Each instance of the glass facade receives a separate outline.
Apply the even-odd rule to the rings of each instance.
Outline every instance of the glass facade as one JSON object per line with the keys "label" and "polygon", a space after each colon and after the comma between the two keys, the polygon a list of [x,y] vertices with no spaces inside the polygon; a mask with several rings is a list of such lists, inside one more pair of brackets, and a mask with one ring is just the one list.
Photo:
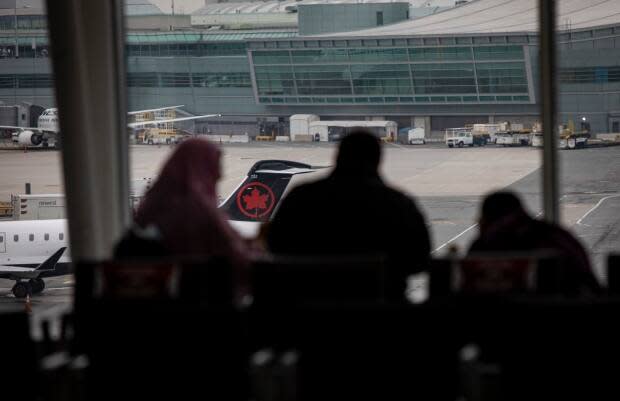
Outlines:
{"label": "glass facade", "polygon": [[[200,32],[194,33],[181,32],[161,33],[131,33],[127,35],[126,49],[128,57],[159,57],[182,56],[197,57],[246,56],[246,40],[250,39],[281,38],[289,38],[295,36],[296,32],[267,32],[209,33]],[[47,55],[49,41],[46,35],[39,33],[20,33],[17,38],[17,43],[19,47],[20,57],[28,57],[41,56],[41,50],[46,49],[43,55]],[[14,16],[9,17],[0,17],[0,31],[5,31],[0,37],[0,49],[13,49],[16,43],[14,32]],[[45,17],[25,16],[18,16],[18,28],[26,30],[45,30],[45,26],[36,21],[45,22]],[[0,54],[0,58],[12,56],[5,54]]]}
{"label": "glass facade", "polygon": [[405,64],[387,64],[370,64],[352,65],[351,69],[354,94],[363,95],[385,95],[412,94],[409,66]]}
{"label": "glass facade", "polygon": [[425,64],[415,65],[413,69],[413,78],[416,93],[423,94],[473,94],[477,93],[474,69],[474,64],[470,63],[445,63],[440,64]]}
{"label": "glass facade", "polygon": [[[376,48],[338,48],[303,50],[251,50],[259,103],[452,103],[475,102],[530,102],[526,57],[523,46],[479,46]],[[270,96],[278,96],[276,101]]]}
{"label": "glass facade", "polygon": [[472,61],[472,55],[471,48],[467,47],[428,47],[424,48],[409,48],[409,57],[411,61],[421,62],[428,61],[459,61],[463,60]]}
{"label": "glass facade", "polygon": [[611,66],[607,67],[601,66],[595,67],[565,68],[560,71],[559,77],[560,83],[571,84],[594,83],[601,83],[620,82],[620,66]]}
{"label": "glass facade", "polygon": [[240,72],[222,72],[200,73],[167,73],[145,72],[130,72],[127,76],[127,85],[130,87],[193,87],[226,88],[247,88],[251,87],[250,73]]}
{"label": "glass facade", "polygon": [[212,56],[246,56],[246,50],[245,43],[237,43],[233,42],[231,43],[148,43],[130,44],[126,45],[128,57],[155,57],[178,56],[205,57]]}
{"label": "glass facade", "polygon": [[[160,87],[165,88],[199,87],[214,88],[251,88],[250,73],[246,72],[231,72],[195,73],[191,74],[185,73],[134,72],[127,74],[127,86],[131,87],[152,88],[156,88]],[[54,88],[54,79],[52,74],[0,74],[0,89],[23,88]]]}
{"label": "glass facade", "polygon": [[247,88],[251,87],[251,81],[249,72],[213,72],[211,73],[196,73],[192,74],[192,83],[194,87],[215,87],[230,88],[234,87],[241,88]]}
{"label": "glass facade", "polygon": [[[529,53],[523,45],[485,45],[374,47],[347,47],[346,40],[336,44],[343,47],[267,50],[251,49],[259,103],[306,104],[357,104],[362,103],[419,104],[523,103],[532,103],[527,69]],[[215,35],[185,33],[137,34],[128,35],[127,51],[129,57],[222,57],[233,56],[246,66],[248,43],[242,40],[243,34],[218,34],[219,42],[205,42]],[[199,88],[252,88],[252,82],[249,70],[240,72],[220,71],[168,72],[145,72],[131,71],[128,75],[128,86],[150,88],[194,87]],[[560,84],[603,84],[620,82],[620,66],[563,67],[560,71],[559,80]],[[33,73],[29,74],[5,74],[0,77],[0,88],[53,88],[51,74]],[[48,38],[39,34],[24,34],[17,37],[20,58],[48,57]],[[0,35],[0,59],[13,57],[15,48],[15,37]]]}
{"label": "glass facade", "polygon": [[2,74],[0,77],[0,88],[4,89],[11,88],[54,88],[54,82],[52,74]]}
{"label": "glass facade", "polygon": [[256,83],[260,93],[268,95],[291,95],[295,94],[294,87],[294,78],[292,66],[273,66],[271,67],[256,67],[255,70]]}
{"label": "glass facade", "polygon": [[309,65],[307,66],[294,66],[295,81],[297,88],[297,92],[301,95],[351,95],[351,73],[347,65]]}
{"label": "glass facade", "polygon": [[46,16],[42,15],[18,15],[17,18],[14,15],[8,16],[0,16],[0,30],[15,30],[15,20],[17,19],[17,28],[22,30],[43,29],[47,29],[47,20]]}
{"label": "glass facade", "polygon": [[527,78],[522,63],[515,62],[507,63],[493,63],[480,63],[476,64],[476,71],[478,79],[478,84],[479,92],[484,94],[491,93],[527,93]]}

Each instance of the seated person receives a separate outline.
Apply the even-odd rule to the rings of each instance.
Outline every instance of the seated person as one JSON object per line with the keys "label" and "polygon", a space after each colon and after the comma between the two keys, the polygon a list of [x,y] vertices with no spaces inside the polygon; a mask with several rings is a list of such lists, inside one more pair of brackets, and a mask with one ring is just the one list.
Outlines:
{"label": "seated person", "polygon": [[365,131],[358,130],[345,137],[341,142],[334,171],[326,178],[297,187],[284,198],[267,231],[267,245],[273,253],[305,255],[337,255],[382,254],[387,257],[388,271],[388,281],[387,296],[393,299],[403,300],[407,276],[427,268],[430,248],[428,232],[423,217],[410,197],[386,185],[380,177],[378,170],[381,156],[381,144],[375,136]]}
{"label": "seated person", "polygon": [[600,288],[598,282],[593,273],[587,254],[578,240],[566,230],[555,224],[537,220],[528,215],[517,196],[510,192],[496,192],[487,196],[482,205],[481,214],[479,223],[480,231],[479,236],[471,245],[469,253],[489,251],[515,251],[548,250],[557,252],[564,267],[565,292],[575,294],[587,292],[598,292]]}
{"label": "seated person", "polygon": [[[150,242],[134,238],[135,229],[129,232],[125,239],[131,243],[138,244],[136,252],[142,252],[146,249],[154,249],[155,241],[159,241],[164,249],[160,251],[162,255],[205,258],[210,257],[222,257],[238,268],[236,273],[238,277],[239,291],[243,292],[246,278],[245,270],[249,263],[246,246],[244,242],[228,223],[226,217],[218,207],[216,192],[216,184],[220,176],[220,151],[216,146],[203,139],[189,139],[178,145],[163,167],[156,181],[142,201],[136,213],[135,222],[144,231],[158,234],[150,236]],[[116,249],[125,257],[130,256],[131,251],[121,243]]]}
{"label": "seated person", "polygon": [[118,260],[156,260],[161,258],[165,258],[169,255],[163,243],[159,232],[157,228],[152,225],[145,229],[135,225],[125,232],[124,236],[116,245],[114,251],[114,258]]}

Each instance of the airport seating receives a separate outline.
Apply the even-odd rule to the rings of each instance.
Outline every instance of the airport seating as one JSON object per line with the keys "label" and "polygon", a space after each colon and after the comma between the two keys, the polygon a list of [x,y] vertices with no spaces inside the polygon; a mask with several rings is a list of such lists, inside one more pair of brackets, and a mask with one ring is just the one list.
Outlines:
{"label": "airport seating", "polygon": [[[613,327],[620,303],[610,298],[582,300],[563,297],[557,261],[548,255],[496,255],[463,260],[441,259],[431,263],[431,301],[416,306],[388,301],[384,260],[380,255],[369,257],[278,257],[256,261],[252,274],[254,302],[245,309],[235,308],[232,301],[232,276],[223,261],[125,261],[85,264],[76,268],[76,336],[80,338],[73,353],[87,356],[86,399],[116,398],[120,390],[128,398],[186,398],[199,392],[204,398],[274,400],[398,399],[455,400],[459,394],[459,350],[473,343],[480,351],[479,359],[498,368],[494,379],[476,383],[494,391],[478,392],[503,399],[587,399],[588,390],[600,399],[609,399],[602,390],[618,395],[612,372],[602,366],[620,361],[620,350],[616,343],[620,330]],[[454,277],[455,269],[507,266],[524,270],[524,274],[499,276],[497,283],[484,275]],[[516,279],[518,285],[504,286],[506,277]]]}
{"label": "airport seating", "polygon": [[388,276],[386,270],[386,260],[384,255],[355,255],[347,256],[343,255],[329,256],[305,255],[300,256],[278,255],[258,260],[252,266],[252,284],[253,300],[256,305],[268,305],[275,306],[314,302],[337,302],[368,301],[385,302]]}
{"label": "airport seating", "polygon": [[73,353],[87,356],[89,363],[87,370],[86,392],[89,399],[114,399],[122,389],[124,397],[137,399],[162,398],[181,399],[200,394],[204,397],[231,400],[247,399],[246,356],[240,315],[233,304],[230,268],[224,262],[217,260],[183,262],[162,260],[158,261],[115,261],[104,263],[82,263],[76,268],[75,330],[77,339]]}
{"label": "airport seating", "polygon": [[[357,303],[323,303],[298,305],[276,319],[265,320],[266,309],[250,309],[252,339],[264,330],[265,323],[270,326],[271,337],[264,337],[260,353],[272,353],[275,361],[285,359],[287,355],[295,355],[296,364],[283,368],[282,363],[275,370],[276,379],[272,380],[284,388],[296,390],[297,400],[384,399],[397,400],[413,399],[436,400],[452,400],[456,398],[457,380],[458,330],[452,326],[454,319],[442,311],[431,306],[413,306],[401,304]],[[278,381],[278,374],[286,378]]]}
{"label": "airport seating", "polygon": [[[620,389],[607,366],[620,361],[620,348],[617,343],[619,331],[613,322],[615,314],[620,313],[620,303],[612,298],[590,294],[581,298],[572,293],[562,266],[562,259],[555,255],[542,253],[514,254],[502,254],[472,255],[464,259],[441,259],[432,261],[430,286],[431,302],[446,308],[457,308],[459,313],[454,314],[455,325],[460,328],[460,343],[477,350],[478,367],[487,368],[473,383],[482,387],[473,392],[479,396],[492,394],[493,399],[511,400],[524,399],[612,399],[620,395]],[[614,269],[619,259],[609,257],[610,293],[614,288]],[[461,379],[472,379],[470,375]]]}
{"label": "airport seating", "polygon": [[[474,394],[476,399],[562,399],[577,394],[585,395],[587,385],[594,385],[593,377],[585,366],[594,363],[605,347],[614,348],[611,342],[604,346],[589,333],[581,336],[581,327],[570,327],[584,317],[585,300],[577,300],[566,282],[561,258],[549,252],[530,252],[526,253],[478,254],[461,259],[455,258],[434,259],[430,271],[430,301],[445,308],[456,308],[459,312],[454,314],[454,325],[460,328],[459,345],[476,350],[475,360],[461,362],[461,384],[470,397]],[[574,359],[557,354],[574,352]],[[574,378],[569,384],[562,383],[566,377]]]}
{"label": "airport seating", "polygon": [[609,295],[616,296],[620,295],[620,254],[612,254],[614,253],[608,255],[607,264],[607,288]]}
{"label": "airport seating", "polygon": [[[447,329],[453,319],[424,307],[413,307],[400,302],[391,302],[387,292],[390,287],[384,256],[380,255],[360,256],[280,256],[268,260],[262,260],[254,265],[252,280],[254,301],[248,312],[251,347],[258,361],[253,367],[254,377],[259,376],[258,384],[254,381],[255,391],[272,394],[277,386],[288,396],[293,392],[298,400],[384,399],[408,399],[445,400],[454,399],[456,388],[457,348],[455,330]],[[259,399],[269,399],[266,395],[257,394]],[[270,362],[265,362],[264,355],[269,355]]]}
{"label": "airport seating", "polygon": [[273,255],[256,261],[252,267],[251,283],[252,287],[252,310],[255,312],[249,315],[250,325],[255,328],[252,338],[253,349],[257,350],[264,346],[276,347],[280,350],[286,348],[291,333],[279,323],[291,314],[297,313],[298,308],[303,305],[356,303],[382,303],[386,301],[386,277],[385,258],[381,255],[347,256]]}
{"label": "airport seating", "polygon": [[430,280],[429,289],[431,298],[439,298],[454,295],[483,296],[506,296],[524,294],[534,295],[555,294],[563,293],[565,285],[561,259],[555,253],[544,251],[534,251],[532,252],[492,253],[479,253],[463,258],[447,258],[433,259],[429,270],[430,274]]}
{"label": "airport seating", "polygon": [[620,303],[609,299],[585,300],[551,297],[523,297],[502,300],[504,302],[487,302],[460,306],[462,319],[458,326],[467,327],[465,338],[468,343],[477,345],[485,362],[493,362],[498,366],[500,399],[505,400],[594,399],[598,400],[617,399],[620,394],[614,367],[620,357],[620,348],[617,340],[620,330],[614,322]]}
{"label": "airport seating", "polygon": [[0,376],[4,385],[2,391],[3,399],[35,400],[39,396],[37,392],[39,383],[36,355],[36,348],[30,334],[30,320],[22,305],[13,305],[3,304],[0,309],[0,342],[3,346],[2,355],[3,361],[0,365]]}

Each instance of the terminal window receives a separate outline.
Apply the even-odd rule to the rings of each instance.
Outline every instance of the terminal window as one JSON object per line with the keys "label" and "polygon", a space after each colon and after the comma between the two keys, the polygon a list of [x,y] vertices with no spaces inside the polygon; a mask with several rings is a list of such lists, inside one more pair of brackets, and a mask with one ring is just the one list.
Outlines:
{"label": "terminal window", "polygon": [[[446,95],[450,96],[450,102],[482,102],[495,101],[507,103],[529,102],[529,85],[527,61],[529,54],[522,46],[512,45],[428,47],[409,46],[390,48],[367,48],[349,43],[350,48],[339,48],[304,50],[251,50],[254,67],[255,86],[259,103],[274,103],[272,96],[277,96],[285,103],[292,103],[287,97],[323,96],[320,102],[341,104],[341,95],[354,95],[353,103],[367,102],[367,96],[388,96],[392,102],[397,95],[404,95],[396,103],[411,103],[411,95],[440,95],[432,98],[428,103],[446,103]],[[488,96],[481,98],[475,95],[496,95],[502,97]],[[374,100],[383,102],[385,98],[378,98]],[[296,102],[304,103],[301,97]]]}

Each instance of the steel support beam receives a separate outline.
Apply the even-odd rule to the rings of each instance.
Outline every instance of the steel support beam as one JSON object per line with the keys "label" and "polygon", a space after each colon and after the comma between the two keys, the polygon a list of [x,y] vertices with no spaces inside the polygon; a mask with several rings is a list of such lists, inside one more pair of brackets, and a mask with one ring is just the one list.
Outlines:
{"label": "steel support beam", "polygon": [[128,177],[128,138],[126,124],[124,40],[121,0],[47,0],[47,7],[61,134],[63,168],[72,255],[74,261],[105,259],[110,256],[114,245],[129,222]]}
{"label": "steel support beam", "polygon": [[543,144],[543,152],[542,187],[544,208],[544,219],[550,222],[559,222],[560,218],[559,211],[559,186],[558,137],[556,131],[556,45],[555,35],[556,21],[556,0],[539,0],[540,55],[539,59],[540,71],[541,114],[544,146]]}

